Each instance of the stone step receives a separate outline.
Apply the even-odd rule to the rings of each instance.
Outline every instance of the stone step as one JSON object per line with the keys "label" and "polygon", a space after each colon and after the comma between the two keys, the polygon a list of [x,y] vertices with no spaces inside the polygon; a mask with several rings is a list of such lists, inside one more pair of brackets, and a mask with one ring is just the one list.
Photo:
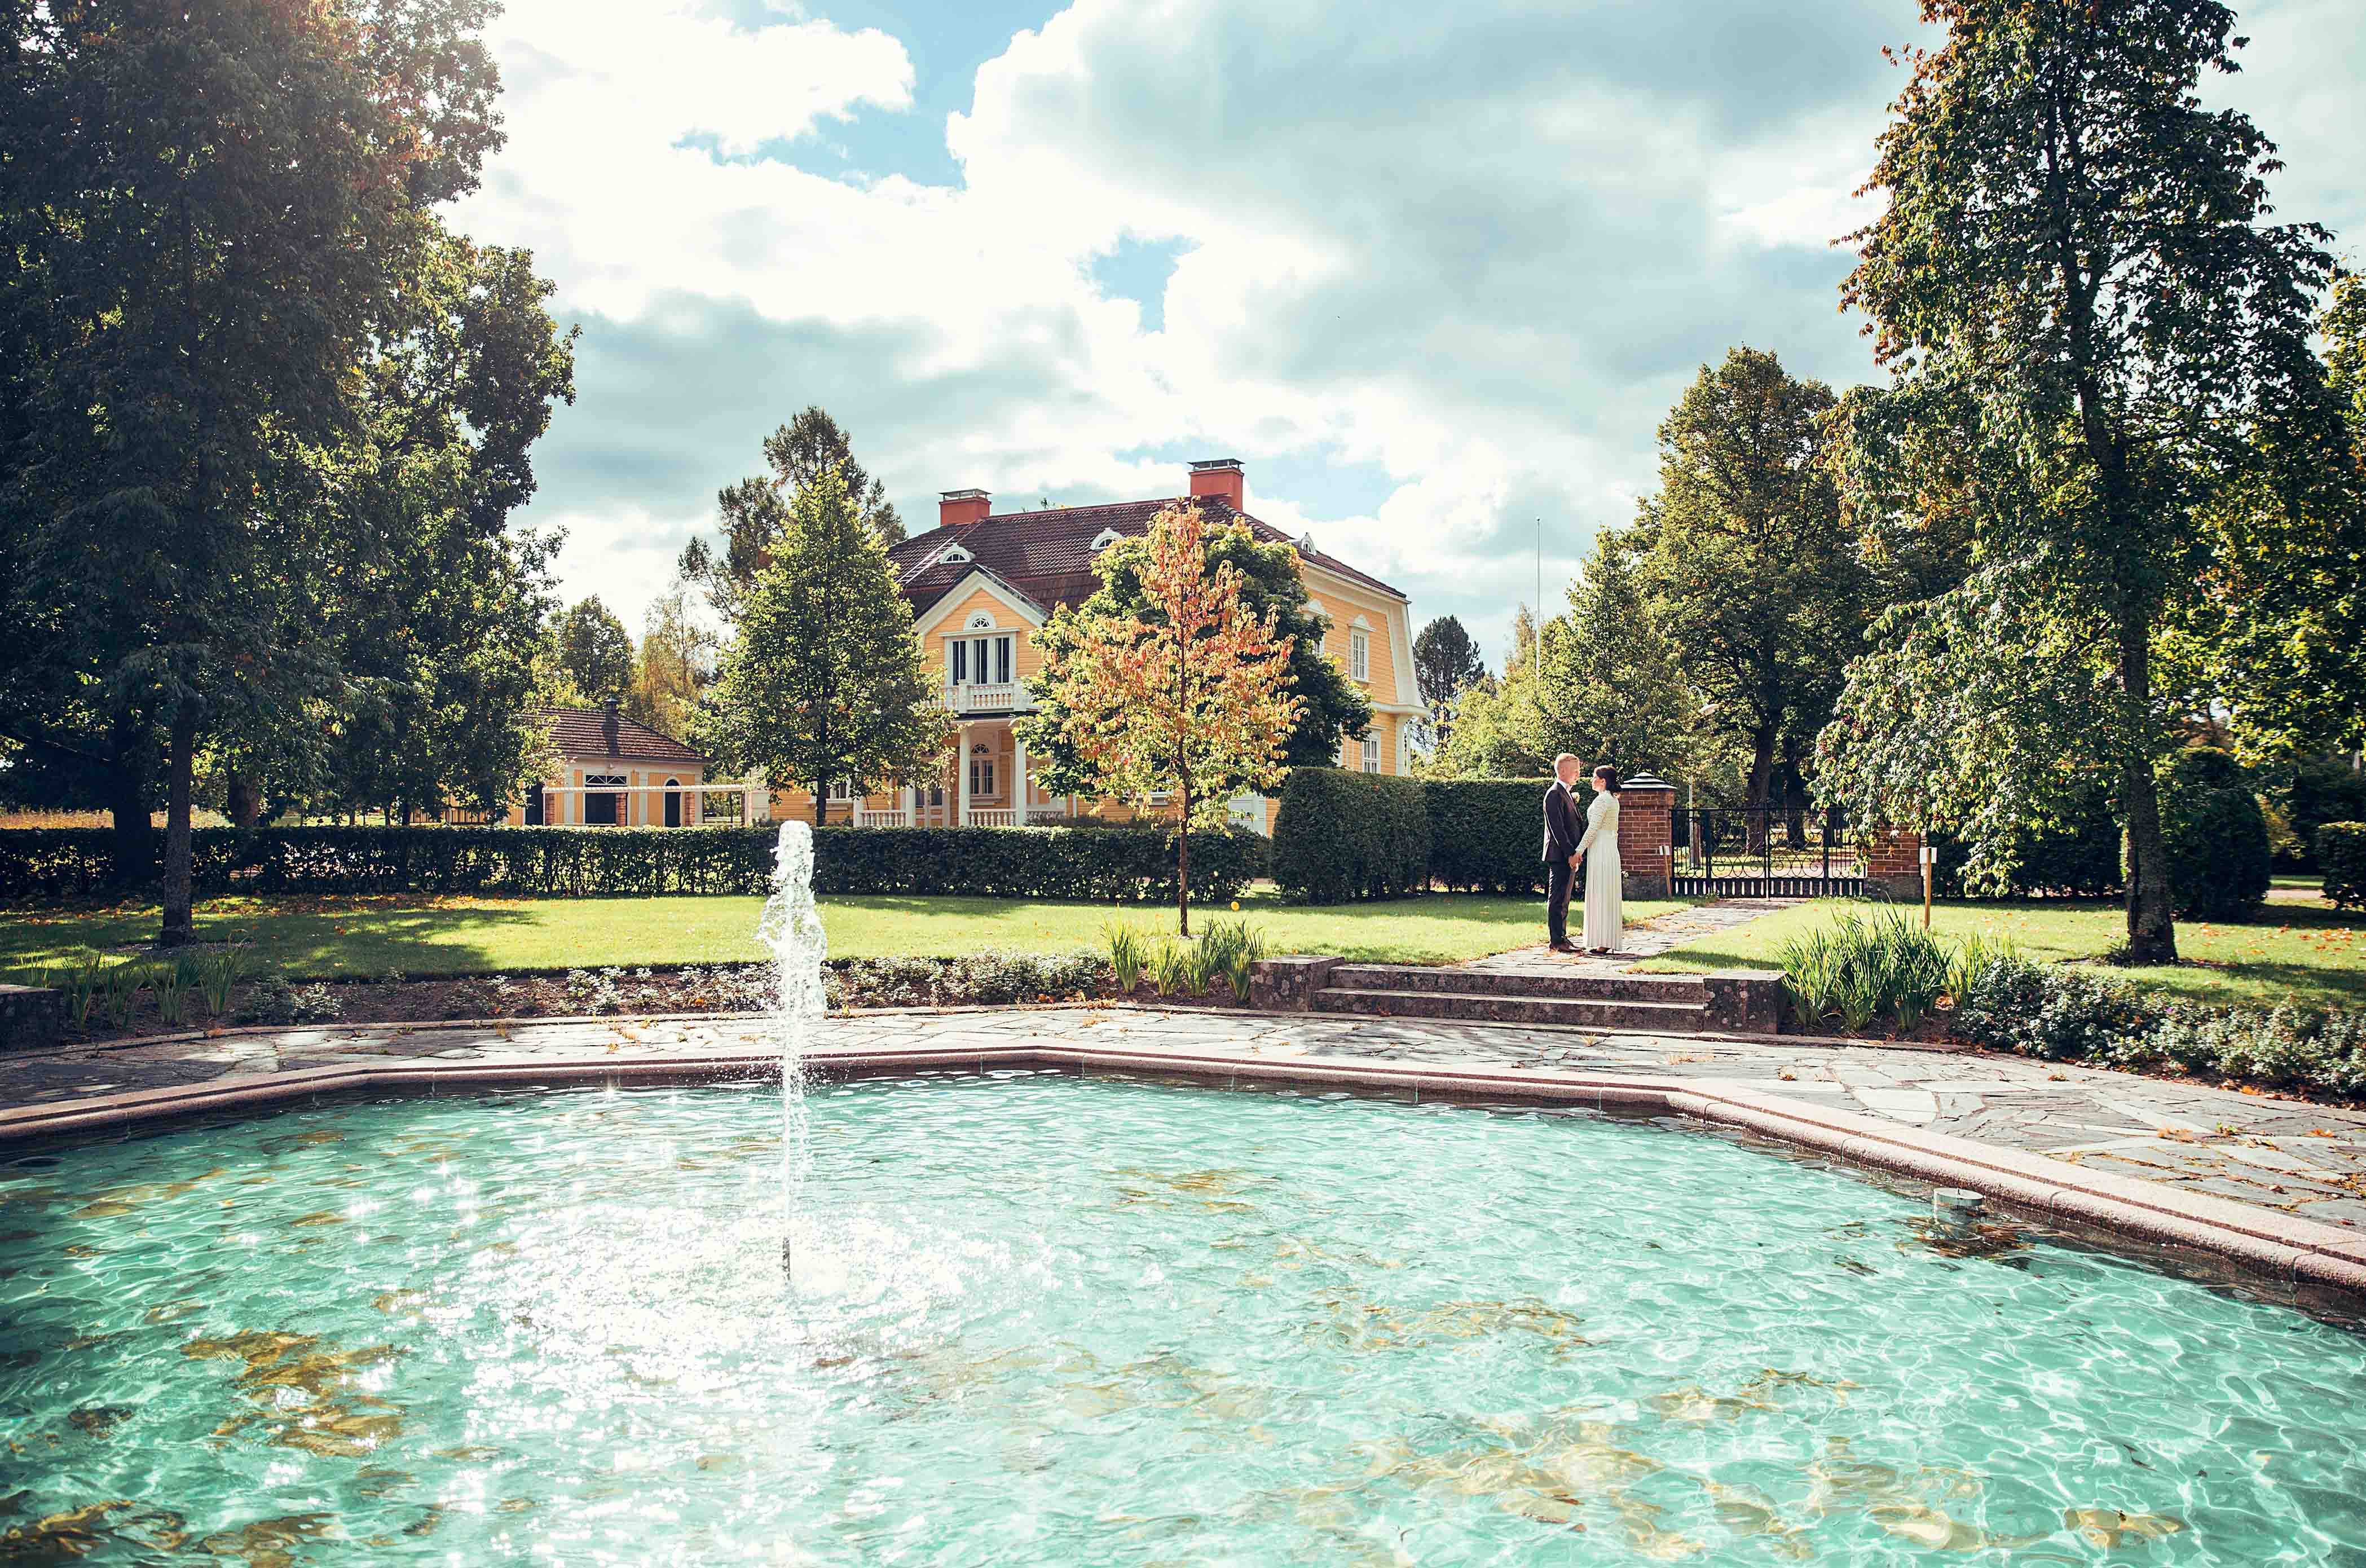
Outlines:
{"label": "stone step", "polygon": [[1696,1032],[1710,1027],[1706,1003],[1523,995],[1467,991],[1326,987],[1313,993],[1312,1009],[1317,1012],[1380,1014],[1384,1016],[1518,1024],[1550,1024],[1648,1032]]}
{"label": "stone step", "polygon": [[1706,1006],[1707,991],[1697,975],[1654,975],[1560,973],[1545,974],[1391,964],[1342,964],[1330,971],[1328,985],[1337,990],[1415,991],[1507,997],[1674,1003],[1697,1007]]}

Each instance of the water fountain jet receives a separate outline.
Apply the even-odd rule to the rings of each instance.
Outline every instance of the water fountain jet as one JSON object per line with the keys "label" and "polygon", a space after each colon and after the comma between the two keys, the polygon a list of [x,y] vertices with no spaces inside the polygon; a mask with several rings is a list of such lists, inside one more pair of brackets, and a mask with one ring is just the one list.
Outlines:
{"label": "water fountain jet", "polygon": [[810,823],[792,821],[782,824],[776,842],[772,890],[758,925],[758,938],[774,955],[776,997],[772,1018],[780,1051],[783,1118],[783,1271],[792,1268],[793,1229],[802,1189],[810,1167],[805,1093],[805,1059],[817,1024],[826,1013],[827,937],[812,891],[814,840]]}

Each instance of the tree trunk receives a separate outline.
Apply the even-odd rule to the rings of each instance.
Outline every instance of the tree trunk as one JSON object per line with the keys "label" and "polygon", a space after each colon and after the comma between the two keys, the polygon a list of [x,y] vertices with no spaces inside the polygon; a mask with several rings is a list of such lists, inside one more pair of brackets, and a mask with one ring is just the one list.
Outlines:
{"label": "tree trunk", "polygon": [[[2147,748],[2133,739],[2122,770],[2128,867],[2126,882],[2126,961],[2134,964],[2172,964],[2177,961],[2172,897],[2159,811],[2158,784]],[[2120,651],[2121,677],[2135,723],[2142,724],[2149,711],[2149,639],[2146,625],[2136,617],[2123,617]]]}
{"label": "tree trunk", "polygon": [[1807,844],[1806,813],[1808,803],[1799,742],[1796,736],[1786,738],[1783,749],[1783,773],[1786,845],[1793,850],[1803,849]]}
{"label": "tree trunk", "polygon": [[226,814],[233,827],[250,830],[259,823],[262,813],[261,794],[248,775],[237,771],[231,771],[225,774]]}
{"label": "tree trunk", "polygon": [[1191,807],[1190,793],[1188,786],[1182,791],[1183,817],[1178,828],[1178,879],[1177,891],[1178,935],[1187,938],[1190,935],[1189,922],[1189,825]]}
{"label": "tree trunk", "polygon": [[1751,854],[1763,854],[1766,847],[1771,785],[1777,732],[1773,725],[1763,725],[1754,730],[1752,761],[1744,805],[1754,809],[1746,812],[1746,848]]}
{"label": "tree trunk", "polygon": [[196,721],[186,709],[172,719],[169,728],[167,819],[163,863],[163,921],[157,945],[164,948],[194,943],[191,822]]}
{"label": "tree trunk", "polygon": [[153,828],[141,770],[132,759],[140,753],[140,726],[129,715],[118,715],[111,726],[112,761],[105,772],[107,806],[112,819],[111,879],[118,887],[145,884],[154,872]]}

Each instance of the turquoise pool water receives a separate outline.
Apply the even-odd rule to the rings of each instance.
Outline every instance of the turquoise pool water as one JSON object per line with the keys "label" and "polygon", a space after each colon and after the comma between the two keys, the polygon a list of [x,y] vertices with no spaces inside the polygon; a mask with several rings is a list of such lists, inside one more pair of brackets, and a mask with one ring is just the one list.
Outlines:
{"label": "turquoise pool water", "polygon": [[2104,1256],[2000,1227],[1964,1245],[1931,1235],[1923,1205],[1847,1175],[1700,1133],[1636,1122],[1008,1076],[825,1088],[813,1102],[814,1169],[793,1287],[781,1272],[777,1101],[745,1089],[580,1093],[351,1105],[0,1164],[0,1559],[86,1552],[85,1562],[1149,1563],[2111,1562],[2246,1564],[2366,1562],[2366,1337]]}

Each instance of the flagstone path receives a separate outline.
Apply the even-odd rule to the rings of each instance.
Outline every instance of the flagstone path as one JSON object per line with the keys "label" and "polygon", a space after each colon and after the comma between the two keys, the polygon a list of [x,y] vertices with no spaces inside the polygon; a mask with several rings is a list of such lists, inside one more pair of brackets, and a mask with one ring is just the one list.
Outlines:
{"label": "flagstone path", "polygon": [[[2366,1112],[2017,1057],[1900,1047],[1768,1040],[1669,1038],[1459,1022],[1148,1010],[1074,1008],[862,1014],[828,1020],[816,1043],[837,1047],[1008,1045],[1030,1041],[1143,1051],[1476,1065],[1721,1081],[1921,1127],[2366,1231]],[[174,1043],[57,1049],[0,1056],[0,1111],[316,1066],[394,1060],[592,1062],[660,1054],[744,1056],[769,1040],[755,1018],[612,1019],[438,1027],[355,1026],[232,1033]]]}
{"label": "flagstone path", "polygon": [[1620,974],[1636,963],[1707,936],[1732,930],[1806,900],[1787,897],[1722,898],[1673,912],[1645,924],[1627,929],[1619,951],[1607,955],[1554,954],[1543,942],[1463,962],[1452,967],[1488,973],[1542,974]]}

